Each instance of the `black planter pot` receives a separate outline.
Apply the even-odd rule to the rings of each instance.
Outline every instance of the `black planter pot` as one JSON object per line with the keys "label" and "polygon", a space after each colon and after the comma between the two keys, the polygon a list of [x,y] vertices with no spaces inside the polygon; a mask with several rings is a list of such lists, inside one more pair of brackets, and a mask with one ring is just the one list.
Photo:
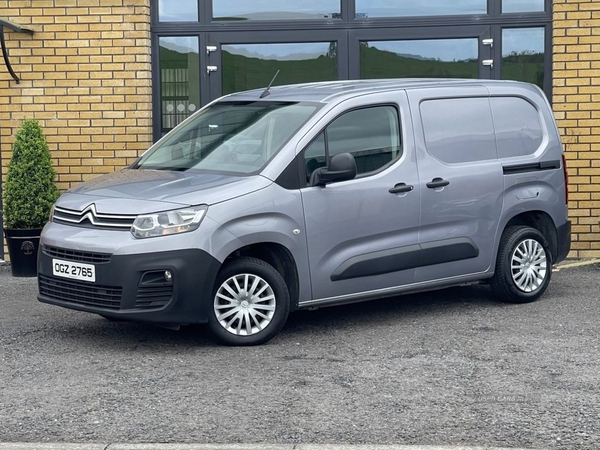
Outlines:
{"label": "black planter pot", "polygon": [[15,277],[33,277],[37,276],[37,261],[40,237],[42,229],[4,229],[4,234],[7,244],[12,274]]}

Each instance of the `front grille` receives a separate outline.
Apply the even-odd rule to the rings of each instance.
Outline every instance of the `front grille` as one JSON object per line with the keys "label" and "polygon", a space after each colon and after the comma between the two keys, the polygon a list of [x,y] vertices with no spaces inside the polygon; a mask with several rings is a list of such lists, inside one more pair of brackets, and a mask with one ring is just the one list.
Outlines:
{"label": "front grille", "polygon": [[153,309],[163,307],[171,301],[173,297],[173,285],[165,286],[139,287],[138,289],[135,307],[137,309]]}
{"label": "front grille", "polygon": [[42,249],[43,253],[51,257],[71,261],[95,264],[100,263],[106,263],[110,262],[112,254],[87,252],[65,249],[43,245]]}
{"label": "front grille", "polygon": [[64,280],[45,276],[40,274],[38,277],[40,294],[46,297],[64,302],[85,306],[91,306],[114,310],[120,309],[122,293],[122,287],[94,285],[85,282],[72,280]]}
{"label": "front grille", "polygon": [[137,216],[133,215],[112,214],[98,213],[96,210],[95,204],[91,204],[82,211],[72,210],[55,206],[53,210],[52,220],[55,221],[77,226],[89,226],[110,229],[115,229],[128,230],[132,227],[133,223]]}

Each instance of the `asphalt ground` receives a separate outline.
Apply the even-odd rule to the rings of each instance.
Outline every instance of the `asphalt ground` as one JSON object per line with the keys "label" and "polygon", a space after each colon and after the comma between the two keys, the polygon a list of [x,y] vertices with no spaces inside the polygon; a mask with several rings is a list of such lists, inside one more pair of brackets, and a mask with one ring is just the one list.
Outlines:
{"label": "asphalt ground", "polygon": [[84,449],[134,450],[149,449],[226,450],[270,448],[274,450],[352,449],[455,448],[600,449],[600,357],[598,289],[600,266],[594,264],[555,271],[550,288],[542,299],[526,306],[496,303],[487,286],[472,286],[293,314],[281,334],[265,346],[246,348],[221,347],[202,326],[187,327],[177,332],[139,324],[109,322],[101,317],[37,303],[35,279],[11,277],[7,266],[0,269],[0,450],[79,448]]}
{"label": "asphalt ground", "polygon": [[394,446],[362,445],[358,446],[352,445],[317,445],[313,444],[287,445],[273,445],[219,444],[107,444],[4,444],[0,444],[0,450],[516,450],[514,449],[503,449],[495,447],[461,447],[454,446],[450,447],[446,446]]}

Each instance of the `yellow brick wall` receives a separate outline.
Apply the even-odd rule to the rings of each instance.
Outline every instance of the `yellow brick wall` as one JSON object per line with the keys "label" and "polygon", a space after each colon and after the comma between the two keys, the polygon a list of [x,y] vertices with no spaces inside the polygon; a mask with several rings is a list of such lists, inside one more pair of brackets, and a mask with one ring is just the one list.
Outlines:
{"label": "yellow brick wall", "polygon": [[[40,120],[48,139],[58,177],[58,187],[63,190],[80,181],[122,168],[150,145],[152,113],[151,88],[150,0],[0,0],[0,16],[35,29],[34,36],[5,31],[11,64],[23,81],[16,85],[0,60],[0,154],[4,179],[16,129],[25,116]],[[565,146],[570,178],[570,215],[573,222],[573,239],[571,257],[600,257],[600,65],[600,0],[553,0],[553,106]]]}
{"label": "yellow brick wall", "polygon": [[570,178],[570,216],[573,222],[573,237],[571,257],[600,257],[600,227],[598,221],[600,217],[600,0],[553,0],[553,106],[560,131],[565,145],[568,171]]}
{"label": "yellow brick wall", "polygon": [[0,16],[34,30],[33,36],[4,28],[11,65],[21,80],[20,84],[14,82],[0,57],[0,150],[3,180],[5,176],[16,129],[25,117],[39,119],[47,138],[58,176],[57,185],[63,191],[78,182],[120,169],[132,161],[152,143],[152,128],[150,0],[0,0]]}

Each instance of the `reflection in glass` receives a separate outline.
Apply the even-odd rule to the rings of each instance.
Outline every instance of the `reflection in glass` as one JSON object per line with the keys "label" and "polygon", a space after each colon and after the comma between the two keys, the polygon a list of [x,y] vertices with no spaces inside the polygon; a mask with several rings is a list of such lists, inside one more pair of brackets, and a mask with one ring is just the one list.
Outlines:
{"label": "reflection in glass", "polygon": [[279,85],[303,82],[338,80],[337,61],[337,42],[320,42],[314,43],[256,44],[222,45],[222,94],[263,87],[267,86],[277,71],[281,70],[273,85]]}
{"label": "reflection in glass", "polygon": [[478,38],[467,38],[465,39],[419,40],[405,41],[360,41],[360,78],[370,78],[432,77],[451,78],[478,78]]}
{"label": "reflection in glass", "polygon": [[198,0],[158,0],[158,14],[160,22],[198,21]]}
{"label": "reflection in glass", "polygon": [[488,98],[448,98],[446,99],[428,100],[421,103],[420,107],[427,148],[429,153],[441,161],[449,163],[460,163],[496,159],[496,151],[493,121]]}
{"label": "reflection in glass", "polygon": [[446,0],[405,0],[401,1],[379,0],[356,0],[356,19],[361,19],[381,17],[427,16],[440,15],[486,14],[487,10],[487,0],[456,0],[452,1]]}
{"label": "reflection in glass", "polygon": [[377,170],[399,157],[401,153],[398,115],[396,109],[391,106],[379,106],[351,111],[338,118],[327,127],[327,153],[329,158],[341,153],[351,153],[355,159],[358,174],[370,172]]}
{"label": "reflection in glass", "polygon": [[495,130],[497,150],[499,158],[506,158],[526,156],[535,153],[542,143],[544,136],[540,119],[539,113],[535,107],[524,99],[516,97],[496,97],[490,99]]}
{"label": "reflection in glass", "polygon": [[222,21],[225,20],[290,20],[341,19],[341,11],[340,0],[305,0],[301,2],[291,2],[288,0],[255,0],[251,1],[229,0],[213,0],[213,19]]}
{"label": "reflection in glass", "polygon": [[160,51],[159,57],[160,73],[161,129],[165,132],[175,127],[199,107],[200,103],[199,45],[197,37],[161,37],[159,41]]}
{"label": "reflection in glass", "polygon": [[501,79],[524,81],[538,85],[542,89],[544,86],[544,74],[545,70],[544,57],[544,28],[516,28],[514,29],[503,29],[502,34],[502,68]]}
{"label": "reflection in glass", "polygon": [[227,101],[214,103],[203,110],[183,126],[169,136],[141,158],[137,167],[143,169],[187,171],[188,170],[204,170],[245,174],[256,172],[264,166],[309,118],[320,106],[294,102],[233,102]]}
{"label": "reflection in glass", "polygon": [[544,12],[544,0],[502,0],[502,13],[528,12]]}

